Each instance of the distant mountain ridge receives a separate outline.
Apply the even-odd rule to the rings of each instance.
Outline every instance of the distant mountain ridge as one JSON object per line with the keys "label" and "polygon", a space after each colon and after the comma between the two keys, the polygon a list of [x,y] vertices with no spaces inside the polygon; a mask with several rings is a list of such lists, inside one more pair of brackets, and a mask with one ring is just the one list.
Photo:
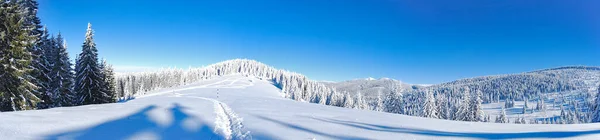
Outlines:
{"label": "distant mountain ridge", "polygon": [[338,91],[361,92],[366,95],[378,93],[379,90],[388,91],[394,88],[398,88],[402,92],[410,92],[417,89],[439,91],[446,91],[452,88],[464,87],[468,87],[474,90],[482,90],[484,94],[498,93],[505,92],[497,97],[493,97],[495,101],[506,98],[516,98],[520,99],[523,95],[530,96],[532,94],[581,89],[595,89],[600,83],[600,67],[590,66],[564,66],[559,67],[512,74],[494,75],[460,79],[448,82],[426,86],[405,83],[392,79],[379,79],[375,80],[361,79],[357,79],[332,83],[326,83],[326,85],[335,87]]}

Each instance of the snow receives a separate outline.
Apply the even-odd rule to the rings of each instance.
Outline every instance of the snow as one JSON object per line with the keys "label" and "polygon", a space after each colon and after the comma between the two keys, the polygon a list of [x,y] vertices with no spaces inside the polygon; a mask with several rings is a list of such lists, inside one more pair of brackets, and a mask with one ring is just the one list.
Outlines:
{"label": "snow", "polygon": [[336,107],[295,101],[282,97],[281,90],[274,86],[270,82],[239,75],[229,75],[206,80],[183,86],[159,90],[126,102],[120,103],[53,108],[52,109],[9,112],[0,112],[0,138],[5,139],[261,139],[358,139],[484,139],[597,139],[600,135],[600,124],[576,124],[562,125],[540,124],[509,124],[453,121],[425,118],[371,111]]}

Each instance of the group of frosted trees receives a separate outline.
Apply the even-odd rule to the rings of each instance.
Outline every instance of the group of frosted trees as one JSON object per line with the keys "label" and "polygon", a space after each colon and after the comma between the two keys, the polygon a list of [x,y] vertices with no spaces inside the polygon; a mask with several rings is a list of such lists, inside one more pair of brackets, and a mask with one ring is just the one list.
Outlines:
{"label": "group of frosted trees", "polygon": [[279,70],[256,61],[243,59],[236,59],[218,63],[200,68],[191,68],[187,70],[175,69],[167,69],[154,72],[131,73],[118,75],[117,81],[117,93],[120,98],[124,100],[129,99],[137,95],[142,95],[149,91],[188,84],[201,80],[226,75],[237,74],[254,77],[270,81],[284,92],[286,97],[294,100],[348,108],[380,111],[426,117],[467,121],[488,121],[489,116],[484,115],[481,107],[482,101],[480,91],[470,93],[468,88],[463,89],[464,96],[457,98],[438,95],[436,97],[434,91],[427,90],[416,93],[410,93],[405,96],[396,89],[386,93],[378,92],[376,98],[365,98],[362,93],[352,94],[343,91],[336,91],[334,88],[326,86],[321,83],[309,80],[304,76],[296,73],[283,70]]}
{"label": "group of frosted trees", "polygon": [[[37,1],[33,0],[0,0],[0,111],[12,111],[34,109],[42,109],[63,106],[69,106],[98,103],[106,103],[88,99],[91,96],[97,96],[96,93],[91,94],[87,91],[100,92],[109,95],[114,94],[114,86],[109,79],[114,79],[110,66],[98,64],[97,55],[97,51],[93,42],[91,26],[88,26],[88,31],[86,34],[86,40],[83,46],[83,52],[79,55],[74,71],[70,59],[66,50],[67,45],[60,33],[55,37],[49,34],[48,30],[42,26],[37,14],[38,6]],[[96,89],[90,89],[88,85],[93,85],[97,87]],[[115,102],[107,98],[106,102]]]}
{"label": "group of frosted trees", "polygon": [[[200,68],[191,68],[186,70],[178,69],[166,69],[154,72],[130,73],[118,75],[116,90],[120,99],[129,99],[137,95],[142,95],[149,91],[188,84],[201,80],[226,75],[237,74],[254,77],[270,81],[284,92],[286,97],[294,100],[328,105],[349,108],[379,111],[432,118],[465,121],[509,123],[550,123],[564,121],[564,123],[577,123],[585,122],[585,113],[578,112],[573,109],[567,109],[562,117],[558,115],[558,119],[535,120],[525,120],[524,116],[530,111],[545,111],[545,106],[541,92],[571,90],[575,87],[562,80],[553,79],[539,74],[532,74],[519,78],[510,75],[500,79],[508,80],[496,84],[497,89],[489,89],[495,82],[485,82],[494,79],[474,79],[476,84],[465,84],[458,86],[460,82],[453,84],[446,84],[402,92],[395,88],[389,92],[365,93],[358,93],[352,94],[347,91],[339,91],[334,88],[308,79],[304,76],[296,73],[274,68],[253,60],[237,59],[218,63]],[[515,100],[526,100],[530,97],[540,97],[534,109],[525,106],[522,117],[510,121],[505,113],[505,108],[513,108]],[[490,115],[483,113],[482,103],[491,102],[496,102],[500,100],[505,100],[505,104],[500,115],[495,116],[495,120]],[[507,83],[515,85],[546,87],[544,88],[533,88],[526,92],[521,92],[527,87],[521,87],[513,89],[508,89]],[[375,98],[366,98],[365,94],[376,94]],[[512,91],[516,93],[498,94],[502,91]],[[520,81],[537,79],[533,82]],[[570,104],[577,104],[571,100]],[[572,121],[575,118],[579,120]]]}
{"label": "group of frosted trees", "polygon": [[155,72],[148,72],[121,74],[116,80],[116,86],[117,94],[121,100],[131,99],[136,95],[142,95],[149,91],[188,84],[201,80],[226,75],[237,74],[254,77],[270,81],[284,92],[286,97],[294,100],[342,107],[375,110],[393,110],[384,108],[385,104],[401,103],[399,101],[389,102],[384,100],[393,99],[399,99],[400,94],[395,92],[384,95],[380,95],[378,99],[374,101],[366,100],[362,94],[353,95],[346,93],[337,91],[333,88],[326,86],[319,82],[309,80],[304,76],[300,74],[283,70],[276,69],[254,60],[238,59],[221,62],[200,68],[191,68],[187,70],[177,69],[166,69]]}

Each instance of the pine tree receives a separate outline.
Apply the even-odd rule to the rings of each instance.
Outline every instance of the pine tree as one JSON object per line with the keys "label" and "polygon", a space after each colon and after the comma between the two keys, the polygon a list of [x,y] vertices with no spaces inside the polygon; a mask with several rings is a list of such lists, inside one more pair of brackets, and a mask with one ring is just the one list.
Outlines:
{"label": "pine tree", "polygon": [[384,104],[383,104],[384,102],[381,96],[382,96],[381,93],[381,91],[379,91],[376,99],[375,104],[374,110],[377,111],[384,111]]}
{"label": "pine tree", "polygon": [[525,97],[524,102],[524,104],[522,113],[525,114],[527,113],[528,105],[528,101]]}
{"label": "pine tree", "polygon": [[344,102],[343,107],[348,108],[354,108],[354,101],[352,97],[349,97],[351,96],[347,93],[345,93],[344,96]]}
{"label": "pine tree", "polygon": [[70,106],[74,105],[75,95],[73,91],[74,75],[72,67],[72,63],[71,63],[66,49],[68,45],[64,41],[60,32],[55,40],[57,49],[56,53],[56,57],[54,61],[55,62],[52,69],[51,76],[53,80],[52,85],[52,91],[57,95],[53,97],[55,101],[55,106]]}
{"label": "pine tree", "polygon": [[402,113],[402,102],[403,98],[402,94],[396,92],[396,90],[391,90],[386,96],[384,102],[384,108],[385,112],[400,114]]}
{"label": "pine tree", "polygon": [[100,67],[101,67],[102,74],[101,74],[103,77],[102,91],[106,93],[108,96],[107,100],[110,102],[116,102],[117,100],[116,91],[115,86],[116,88],[116,84],[113,69],[111,65],[107,64],[105,60],[103,60]]}
{"label": "pine tree", "polygon": [[423,106],[423,117],[434,118],[438,118],[438,115],[437,108],[435,105],[435,101],[434,96],[432,92],[428,90],[429,91],[425,91],[425,100]]}
{"label": "pine tree", "polygon": [[455,120],[466,121],[472,121],[474,118],[473,114],[470,109],[471,109],[471,104],[470,106],[471,101],[470,97],[471,95],[469,92],[468,88],[465,88],[464,91],[463,96],[464,94],[463,99],[454,115]]}
{"label": "pine tree", "polygon": [[565,111],[563,106],[561,104],[560,108],[561,112],[560,113],[560,124],[567,124],[567,120],[569,120],[569,119],[566,112]]}
{"label": "pine tree", "polygon": [[31,109],[35,109],[37,104],[41,101],[34,93],[37,87],[29,80],[33,79],[28,75],[31,72],[30,65],[33,60],[30,50],[35,44],[36,36],[31,35],[31,30],[22,30],[29,26],[23,21],[23,15],[19,12],[20,6],[13,2],[7,2],[6,0],[2,0],[0,3],[0,111],[11,111]]}
{"label": "pine tree", "polygon": [[75,91],[77,94],[77,100],[76,104],[83,104],[81,105],[94,104],[107,103],[110,97],[104,92],[102,90],[103,81],[100,67],[98,63],[98,57],[96,45],[93,39],[93,31],[90,24],[88,24],[85,41],[82,46],[82,51],[79,55],[77,60],[75,69],[76,73],[75,84]]}
{"label": "pine tree", "polygon": [[591,112],[592,114],[590,115],[592,119],[591,118],[591,122],[597,123],[595,122],[600,122],[600,87],[599,85],[595,99],[594,105],[595,104],[593,107],[594,107],[592,111]]}
{"label": "pine tree", "polygon": [[497,119],[496,118],[496,123],[509,123],[506,115],[505,108],[501,108],[501,112]]}
{"label": "pine tree", "polygon": [[355,96],[356,99],[354,103],[354,105],[355,103],[354,108],[359,109],[366,109],[368,108],[366,103],[364,99],[363,98],[362,94],[359,91],[357,95],[356,93],[356,98]]}
{"label": "pine tree", "polygon": [[471,108],[470,109],[473,115],[473,120],[470,121],[483,121],[483,120],[485,116],[484,112],[482,108],[482,102],[481,98],[482,92],[479,90],[475,91],[477,92],[473,92],[474,95],[472,96],[470,106],[471,104]]}
{"label": "pine tree", "polygon": [[449,108],[448,101],[446,97],[442,95],[438,95],[437,97],[436,95],[436,102],[438,113],[438,118],[443,119],[450,119],[449,116],[450,118],[449,112],[450,114]]}
{"label": "pine tree", "polygon": [[43,100],[39,103],[38,108],[44,109],[45,108],[52,108],[54,103],[52,99],[53,94],[50,88],[51,79],[49,75],[51,71],[52,64],[48,52],[49,49],[52,49],[53,41],[51,38],[48,38],[49,34],[46,28],[44,28],[39,41],[37,43],[31,50],[33,58],[32,65],[30,65],[32,70],[30,73],[31,77],[31,81],[38,87],[35,94]]}

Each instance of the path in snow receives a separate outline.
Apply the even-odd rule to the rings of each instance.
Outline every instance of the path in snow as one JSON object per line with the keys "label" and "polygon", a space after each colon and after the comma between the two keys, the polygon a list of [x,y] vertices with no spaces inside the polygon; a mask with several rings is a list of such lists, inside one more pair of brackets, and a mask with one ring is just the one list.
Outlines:
{"label": "path in snow", "polygon": [[233,110],[224,103],[214,99],[210,98],[190,96],[182,96],[182,94],[176,93],[173,97],[182,97],[200,99],[209,101],[213,102],[214,106],[214,113],[216,114],[215,127],[215,132],[220,131],[222,135],[224,135],[226,139],[236,139],[240,140],[245,139],[251,139],[250,132],[243,130],[243,119],[239,117],[235,114]]}

